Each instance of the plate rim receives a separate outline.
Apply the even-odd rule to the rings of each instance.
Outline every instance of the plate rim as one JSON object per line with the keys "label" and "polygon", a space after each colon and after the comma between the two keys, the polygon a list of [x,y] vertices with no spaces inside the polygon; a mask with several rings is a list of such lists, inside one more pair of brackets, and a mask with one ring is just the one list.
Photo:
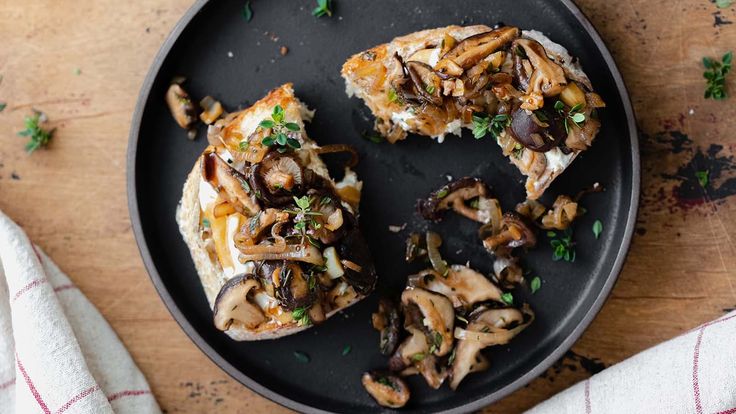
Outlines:
{"label": "plate rim", "polygon": [[[145,239],[141,222],[136,187],[136,162],[139,137],[144,109],[154,82],[166,58],[186,27],[210,0],[196,0],[175,25],[156,54],[141,87],[131,121],[126,158],[126,185],[129,215],[136,242],[146,270],[160,298],[176,322],[189,338],[210,360],[231,377],[259,395],[287,408],[306,413],[332,413],[325,410],[293,400],[260,384],[239,370],[222,357],[196,330],[175,303],[158,272]],[[498,390],[478,399],[445,411],[447,413],[463,413],[480,409],[496,402],[525,386],[544,372],[578,341],[606,302],[620,274],[629,252],[637,217],[641,182],[639,136],[634,112],[629,93],[619,69],[603,39],[584,13],[572,0],[560,0],[560,4],[568,9],[596,45],[612,75],[627,121],[631,145],[632,189],[623,237],[611,270],[592,304],[571,332],[555,349],[526,373]]]}

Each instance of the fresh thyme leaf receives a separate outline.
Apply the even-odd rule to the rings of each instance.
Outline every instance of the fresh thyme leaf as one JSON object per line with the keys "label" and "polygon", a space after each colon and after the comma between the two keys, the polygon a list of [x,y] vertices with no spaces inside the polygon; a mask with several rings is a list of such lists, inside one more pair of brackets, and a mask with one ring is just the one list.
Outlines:
{"label": "fresh thyme leaf", "polygon": [[272,111],[271,119],[262,120],[259,124],[259,128],[271,131],[271,135],[265,136],[260,143],[265,146],[277,146],[277,151],[283,153],[290,149],[297,149],[301,148],[301,144],[295,137],[299,136],[300,127],[297,123],[289,122],[284,122],[284,110],[280,105],[276,105]]}
{"label": "fresh thyme leaf", "polygon": [[715,0],[715,3],[717,7],[722,9],[724,8],[728,8],[732,4],[734,0]]}
{"label": "fresh thyme leaf", "polygon": [[435,86],[433,85],[426,85],[425,89],[428,94],[434,94],[435,90]]}
{"label": "fresh thyme leaf", "polygon": [[451,366],[453,363],[456,357],[456,347],[453,347],[453,348],[447,362],[448,366]]}
{"label": "fresh thyme leaf", "polygon": [[38,111],[34,111],[34,115],[25,117],[24,121],[25,129],[17,133],[20,136],[25,137],[29,137],[30,141],[26,143],[25,149],[29,153],[31,153],[38,149],[46,146],[53,137],[55,129],[45,130],[42,126],[45,121],[45,115]]}
{"label": "fresh thyme leaf", "polygon": [[243,152],[247,150],[250,144],[248,141],[244,140],[239,143],[238,147],[241,152]]}
{"label": "fresh thyme leaf", "polygon": [[709,170],[704,170],[702,171],[696,171],[695,174],[701,187],[706,188],[709,182]]}
{"label": "fresh thyme leaf", "polygon": [[472,119],[473,121],[473,128],[472,132],[474,137],[477,139],[483,138],[487,134],[490,122],[490,118],[476,115],[473,115]]}
{"label": "fresh thyme leaf", "polygon": [[0,112],[3,112],[7,105],[7,103],[5,102],[0,102]]}
{"label": "fresh thyme leaf", "polygon": [[592,228],[593,233],[596,239],[598,239],[603,229],[603,225],[601,221],[599,220],[595,220],[595,221]]}
{"label": "fresh thyme leaf", "polygon": [[396,391],[399,391],[399,387],[391,381],[386,377],[381,377],[376,380],[376,381],[381,384],[389,387]]}
{"label": "fresh thyme leaf", "polygon": [[381,143],[385,141],[385,138],[379,134],[374,132],[367,132],[362,135],[364,139],[365,139],[373,143],[377,144]]}
{"label": "fresh thyme leaf", "polygon": [[547,234],[548,237],[556,237],[556,233],[552,231],[548,231]]}
{"label": "fresh thyme leaf", "polygon": [[585,115],[581,113],[576,113],[570,118],[577,124],[579,124],[585,121]]}
{"label": "fresh thyme leaf", "polygon": [[516,143],[512,151],[512,154],[515,158],[519,159],[521,158],[524,151],[524,147],[521,144],[517,143]]}
{"label": "fresh thyme leaf", "polygon": [[436,193],[436,197],[440,199],[441,199],[447,196],[449,192],[448,188],[447,187],[443,187]]}
{"label": "fresh thyme leaf", "polygon": [[287,123],[284,124],[284,125],[288,130],[296,132],[300,131],[300,127],[297,123],[293,123],[289,122]]}
{"label": "fresh thyme leaf", "polygon": [[564,104],[563,102],[558,100],[559,101],[556,101],[554,105],[554,109],[558,111],[563,111],[564,109]]}
{"label": "fresh thyme leaf", "polygon": [[310,357],[305,353],[298,351],[294,351],[293,354],[294,356],[299,362],[304,363],[309,363],[310,361]]}
{"label": "fresh thyme leaf", "polygon": [[260,122],[259,125],[261,128],[268,129],[273,128],[275,124],[274,123],[272,120],[264,120]]}
{"label": "fresh thyme leaf", "polygon": [[244,19],[247,21],[245,22],[249,22],[252,20],[253,14],[250,4],[250,1],[246,1],[243,10],[242,14]]}
{"label": "fresh thyme leaf", "polygon": [[387,92],[387,95],[389,102],[393,103],[397,103],[401,104],[402,103],[400,98],[397,92],[394,88],[389,88]]}
{"label": "fresh thyme leaf", "polygon": [[[550,240],[550,244],[553,249],[553,260],[556,261],[563,260],[574,263],[576,255],[574,246],[575,244],[572,239],[572,231],[568,228],[562,235],[555,239]],[[548,237],[556,237],[549,234],[554,232],[548,232]]]}
{"label": "fresh thyme leaf", "polygon": [[415,362],[418,362],[424,360],[426,356],[425,354],[420,352],[421,353],[416,353],[411,356],[411,360]]}
{"label": "fresh thyme leaf", "polygon": [[501,299],[505,304],[509,305],[513,305],[513,297],[512,293],[508,292],[501,294]]}
{"label": "fresh thyme leaf", "polygon": [[532,294],[536,293],[541,287],[541,279],[538,277],[534,277],[531,281],[530,285],[531,291]]}
{"label": "fresh thyme leaf", "polygon": [[317,0],[318,5],[312,12],[313,15],[318,18],[326,15],[330,18],[332,16],[331,5],[331,0]]}
{"label": "fresh thyme leaf", "polygon": [[81,75],[81,70],[80,68],[76,68],[74,71],[74,74],[77,76]]}
{"label": "fresh thyme leaf", "polygon": [[352,349],[351,345],[346,345],[341,352],[342,356],[346,356],[350,353]]}
{"label": "fresh thyme leaf", "polygon": [[482,139],[489,131],[496,140],[511,123],[511,117],[506,114],[499,114],[491,118],[487,116],[477,115],[473,115],[473,134],[476,139]]}
{"label": "fresh thyme leaf", "polygon": [[202,223],[203,227],[208,228],[210,227],[210,223],[209,219],[205,218],[203,218]]}
{"label": "fresh thyme leaf", "polygon": [[311,325],[312,322],[308,312],[309,308],[307,307],[297,307],[292,313],[292,318],[296,321],[298,326],[306,326]]}
{"label": "fresh thyme leaf", "polygon": [[733,52],[730,51],[722,56],[721,62],[705,56],[702,61],[703,65],[707,70],[703,74],[703,76],[706,80],[706,88],[704,94],[705,99],[710,98],[716,100],[722,100],[726,98],[727,94],[725,90],[726,85],[725,78],[730,71],[732,66]]}

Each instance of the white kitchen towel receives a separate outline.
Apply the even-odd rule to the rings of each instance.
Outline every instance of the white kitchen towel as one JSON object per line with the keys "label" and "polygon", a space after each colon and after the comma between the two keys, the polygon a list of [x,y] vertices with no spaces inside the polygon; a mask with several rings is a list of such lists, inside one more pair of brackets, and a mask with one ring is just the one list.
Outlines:
{"label": "white kitchen towel", "polygon": [[608,368],[531,409],[527,414],[561,414],[570,413],[601,414],[611,413],[642,414],[662,413],[673,414],[687,413],[704,414],[736,414],[736,311],[702,325],[675,338],[651,348]]}
{"label": "white kitchen towel", "polygon": [[134,413],[138,414],[161,413],[144,377],[113,330],[97,310],[76,287],[42,251],[30,241],[22,229],[0,211],[0,413],[30,414],[35,413]]}

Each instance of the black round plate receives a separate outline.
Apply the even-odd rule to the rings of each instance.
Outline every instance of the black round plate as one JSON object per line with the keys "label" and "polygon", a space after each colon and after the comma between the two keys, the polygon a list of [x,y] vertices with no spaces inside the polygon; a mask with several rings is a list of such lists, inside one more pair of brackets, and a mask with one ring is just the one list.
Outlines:
{"label": "black round plate", "polygon": [[[548,240],[541,235],[540,246],[525,257],[526,268],[544,280],[541,290],[532,296],[523,287],[513,292],[517,304],[527,300],[537,312],[537,320],[510,344],[489,349],[490,370],[468,376],[456,393],[448,389],[430,390],[417,376],[410,379],[413,396],[405,412],[469,411],[497,401],[542,373],[574,343],[601,307],[616,280],[628,249],[636,215],[639,186],[639,151],[633,113],[622,79],[601,39],[578,9],[569,1],[526,0],[402,1],[334,1],[334,17],[317,19],[311,15],[314,0],[252,1],[253,19],[248,23],[243,16],[244,0],[196,1],[163,45],[143,85],[132,125],[128,155],[128,194],[133,227],[146,266],[157,289],[173,316],[197,345],[224,370],[251,389],[283,405],[305,412],[375,412],[378,408],[360,385],[361,372],[387,365],[378,351],[378,336],[368,322],[380,295],[400,293],[407,275],[420,269],[403,261],[405,234],[428,227],[414,213],[415,201],[447,182],[447,177],[478,176],[486,180],[507,210],[524,198],[522,178],[491,139],[475,140],[467,131],[462,138],[449,137],[443,145],[415,135],[396,145],[371,143],[361,135],[370,130],[372,119],[359,100],[347,98],[339,72],[343,62],[351,55],[402,34],[453,24],[494,24],[499,22],[542,31],[577,55],[608,107],[600,112],[603,126],[594,146],[582,156],[549,189],[544,199],[549,204],[557,194],[571,194],[598,181],[607,191],[585,197],[583,204],[589,212],[575,223],[576,262],[553,262]],[[307,132],[321,144],[346,143],[355,146],[363,157],[357,171],[365,183],[360,221],[375,257],[380,282],[374,295],[320,326],[276,341],[238,343],[216,330],[198,278],[174,218],[184,179],[207,142],[202,129],[197,141],[190,142],[173,121],[163,100],[169,81],[178,74],[189,78],[185,87],[194,98],[212,94],[231,109],[247,106],[284,82],[293,82],[298,96],[318,112]],[[434,227],[444,235],[443,253],[449,262],[470,264],[490,273],[492,261],[479,244],[476,225],[455,215]],[[603,221],[604,231],[597,241],[590,228],[596,219]],[[401,234],[390,233],[388,226],[409,223]],[[310,356],[307,364],[294,357],[295,350]],[[283,44],[290,49],[285,57],[278,52]],[[349,345],[353,350],[343,357],[343,348]],[[338,159],[333,172],[341,176]]]}

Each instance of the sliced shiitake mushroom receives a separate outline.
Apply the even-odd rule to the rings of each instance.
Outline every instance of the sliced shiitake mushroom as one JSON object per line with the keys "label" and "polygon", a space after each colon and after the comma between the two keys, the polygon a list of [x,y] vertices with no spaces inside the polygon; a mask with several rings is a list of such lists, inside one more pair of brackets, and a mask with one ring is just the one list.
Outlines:
{"label": "sliced shiitake mushroom", "polygon": [[526,94],[522,99],[522,108],[529,110],[535,110],[541,108],[544,104],[544,97],[550,97],[560,94],[567,83],[563,68],[549,58],[543,45],[533,39],[519,38],[514,41],[511,47],[515,55],[514,69],[518,85]]}
{"label": "sliced shiitake mushroom", "polygon": [[444,186],[436,191],[432,192],[428,198],[419,200],[417,204],[417,210],[426,220],[437,221],[441,220],[443,212],[452,207],[456,212],[472,219],[476,218],[474,214],[464,203],[474,198],[487,195],[488,189],[481,179],[470,177],[463,177]]}
{"label": "sliced shiitake mushroom", "polygon": [[383,355],[392,355],[398,345],[400,331],[400,321],[398,309],[392,300],[385,298],[379,299],[378,311],[372,314],[372,326],[380,332],[380,350]]}
{"label": "sliced shiitake mushroom", "polygon": [[377,403],[382,406],[392,408],[401,408],[407,403],[410,397],[410,391],[405,381],[399,377],[388,373],[374,371],[364,373],[361,380],[363,385],[366,390]]}
{"label": "sliced shiitake mushroom", "polygon": [[578,215],[578,203],[572,200],[569,196],[563,195],[559,195],[556,199],[551,209],[542,218],[541,222],[544,229],[566,230]]}
{"label": "sliced shiitake mushroom", "polygon": [[377,280],[377,276],[370,251],[364,238],[357,228],[351,228],[339,242],[337,247],[338,253],[345,271],[343,278],[349,284],[360,294],[365,295],[373,291]]}
{"label": "sliced shiitake mushroom", "polygon": [[417,306],[422,315],[422,319],[419,323],[421,328],[426,330],[428,335],[427,340],[430,345],[430,352],[440,357],[449,353],[453,345],[452,330],[454,323],[454,311],[451,301],[444,296],[419,288],[407,288],[402,294],[401,298],[402,304],[406,306],[412,304]]}
{"label": "sliced shiitake mushroom", "polygon": [[557,112],[548,108],[544,108],[534,111],[529,111],[519,107],[512,115],[512,120],[509,130],[512,136],[518,143],[531,150],[537,152],[545,152],[558,146],[566,140],[568,134],[565,129],[565,118]]}
{"label": "sliced shiitake mushroom", "polygon": [[169,87],[165,96],[166,103],[174,119],[181,128],[188,129],[196,120],[196,110],[193,103],[185,90],[178,83],[172,83]]}
{"label": "sliced shiitake mushroom", "polygon": [[482,59],[511,42],[519,36],[519,28],[508,26],[496,29],[489,32],[482,33],[466,38],[458,43],[444,55],[435,67],[439,71],[454,76],[459,76],[465,70],[470,68],[476,64]]}
{"label": "sliced shiitake mushroom", "polygon": [[430,66],[424,63],[415,61],[410,61],[405,64],[414,85],[417,95],[424,101],[437,106],[442,105],[443,101],[441,92],[442,90],[441,79],[433,70]]}
{"label": "sliced shiitake mushroom", "polygon": [[501,224],[501,228],[498,233],[488,235],[482,234],[480,235],[483,240],[483,244],[489,251],[494,252],[498,255],[500,249],[507,252],[518,247],[524,247],[528,248],[533,247],[536,243],[536,235],[533,227],[529,225],[523,217],[514,212],[505,212]]}
{"label": "sliced shiitake mushroom", "polygon": [[262,161],[253,166],[249,178],[249,182],[253,189],[262,201],[269,207],[279,207],[293,202],[293,197],[301,195],[305,178],[305,173],[303,168],[297,158],[290,154],[279,153],[274,151],[264,157]]}
{"label": "sliced shiitake mushroom", "polygon": [[202,177],[207,181],[240,213],[247,216],[253,216],[261,210],[253,195],[247,181],[245,176],[230,166],[216,153],[206,151],[202,156],[201,166],[202,168]]}
{"label": "sliced shiitake mushroom", "polygon": [[468,307],[476,303],[491,300],[501,302],[502,291],[486,277],[478,272],[466,266],[460,265],[451,265],[447,277],[443,277],[432,270],[426,270],[415,275],[409,276],[408,282],[408,286],[423,288],[430,291],[444,295],[451,300],[453,307],[458,308]]}
{"label": "sliced shiitake mushroom", "polygon": [[314,300],[314,293],[309,286],[309,276],[305,274],[297,263],[284,261],[282,265],[273,272],[272,279],[276,287],[277,298],[280,304],[285,310],[292,311],[300,307],[308,307]]}
{"label": "sliced shiitake mushroom", "polygon": [[232,278],[223,285],[214,302],[214,323],[216,328],[222,331],[228,330],[233,323],[237,322],[249,329],[254,328],[267,320],[260,308],[249,301],[249,294],[254,290],[260,288],[260,283],[255,275],[251,274],[243,274]]}

